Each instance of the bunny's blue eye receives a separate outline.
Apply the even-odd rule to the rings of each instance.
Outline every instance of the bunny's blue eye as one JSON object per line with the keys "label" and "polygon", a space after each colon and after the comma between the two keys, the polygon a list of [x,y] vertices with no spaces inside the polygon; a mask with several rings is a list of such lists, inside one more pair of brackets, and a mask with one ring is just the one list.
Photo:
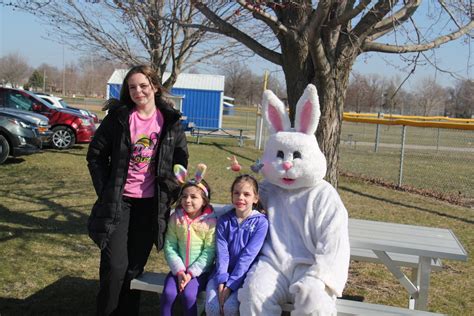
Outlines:
{"label": "bunny's blue eye", "polygon": [[293,151],[293,159],[297,159],[297,158],[301,159],[302,157],[301,153],[299,151],[295,151],[294,153]]}
{"label": "bunny's blue eye", "polygon": [[277,158],[279,158],[283,159],[284,158],[284,154],[283,151],[279,150],[277,153]]}

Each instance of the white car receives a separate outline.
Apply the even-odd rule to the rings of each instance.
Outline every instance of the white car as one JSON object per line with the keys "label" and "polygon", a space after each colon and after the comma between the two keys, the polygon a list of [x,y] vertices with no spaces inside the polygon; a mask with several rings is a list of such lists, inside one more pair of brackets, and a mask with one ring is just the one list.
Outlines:
{"label": "white car", "polygon": [[92,122],[95,124],[99,123],[99,120],[96,114],[90,111],[73,107],[72,107],[68,104],[61,98],[52,95],[41,93],[36,93],[36,95],[50,104],[57,108],[66,108],[79,111],[81,114],[87,117],[91,118]]}

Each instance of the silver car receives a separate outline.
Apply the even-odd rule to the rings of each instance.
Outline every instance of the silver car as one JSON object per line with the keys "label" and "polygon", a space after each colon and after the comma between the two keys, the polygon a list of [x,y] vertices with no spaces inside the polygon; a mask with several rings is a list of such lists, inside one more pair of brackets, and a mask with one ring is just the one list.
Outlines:
{"label": "silver car", "polygon": [[9,108],[0,108],[0,164],[4,162],[9,156],[17,156],[31,154],[37,152],[42,148],[43,144],[48,144],[50,141],[52,133],[50,127],[48,118],[42,115],[26,111]]}

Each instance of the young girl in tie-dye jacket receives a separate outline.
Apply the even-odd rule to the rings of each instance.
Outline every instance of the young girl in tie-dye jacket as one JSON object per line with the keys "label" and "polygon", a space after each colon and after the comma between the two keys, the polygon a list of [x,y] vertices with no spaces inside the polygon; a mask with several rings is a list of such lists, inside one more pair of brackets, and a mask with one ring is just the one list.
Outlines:
{"label": "young girl in tie-dye jacket", "polygon": [[193,179],[185,182],[175,211],[170,217],[166,234],[164,249],[165,258],[171,270],[166,279],[163,293],[160,300],[161,315],[172,315],[172,307],[176,299],[180,299],[186,315],[197,315],[197,306],[196,301],[198,293],[206,288],[207,280],[215,258],[215,234],[216,218],[210,203],[210,188],[204,180],[197,181]]}

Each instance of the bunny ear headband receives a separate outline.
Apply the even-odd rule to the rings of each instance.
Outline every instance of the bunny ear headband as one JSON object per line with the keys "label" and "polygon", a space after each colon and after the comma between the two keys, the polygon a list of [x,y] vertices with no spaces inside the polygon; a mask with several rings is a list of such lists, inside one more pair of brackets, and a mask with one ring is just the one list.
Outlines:
{"label": "bunny ear headband", "polygon": [[209,193],[206,187],[201,181],[202,181],[207,168],[206,164],[201,163],[197,165],[195,174],[193,179],[190,179],[186,180],[187,175],[188,177],[188,173],[185,167],[184,166],[177,164],[174,165],[173,170],[177,180],[183,185],[188,184],[186,183],[192,184],[198,187],[205,193],[206,197],[209,197]]}

